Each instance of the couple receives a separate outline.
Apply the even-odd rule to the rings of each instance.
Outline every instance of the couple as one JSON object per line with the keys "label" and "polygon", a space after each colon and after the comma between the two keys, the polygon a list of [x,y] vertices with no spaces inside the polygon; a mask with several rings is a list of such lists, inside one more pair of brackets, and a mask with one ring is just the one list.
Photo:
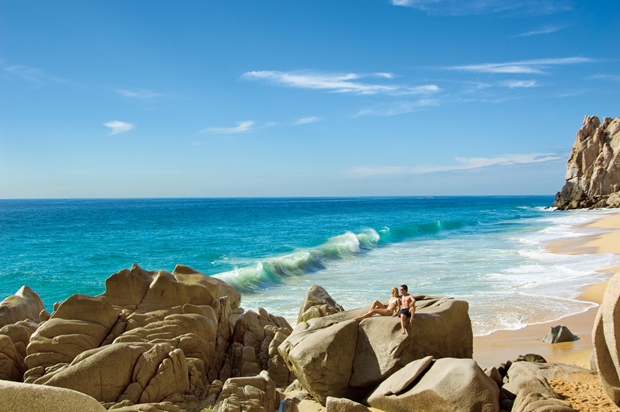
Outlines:
{"label": "couple", "polygon": [[397,287],[392,288],[391,293],[391,297],[387,306],[376,300],[374,301],[369,310],[365,315],[355,318],[355,320],[361,320],[376,314],[384,316],[400,316],[402,334],[407,334],[406,327],[410,325],[415,313],[415,299],[412,295],[408,294],[408,286],[403,284],[400,287],[401,296],[399,296]]}

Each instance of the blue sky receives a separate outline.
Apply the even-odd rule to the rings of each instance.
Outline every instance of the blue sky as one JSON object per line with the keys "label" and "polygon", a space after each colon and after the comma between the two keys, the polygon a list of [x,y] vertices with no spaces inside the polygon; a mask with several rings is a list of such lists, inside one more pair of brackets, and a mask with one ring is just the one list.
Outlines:
{"label": "blue sky", "polygon": [[182,1],[0,1],[0,198],[297,196],[472,195],[555,194],[564,184],[565,165],[584,115],[619,116],[620,62],[618,53],[620,2],[613,0],[590,2],[566,0],[494,0]]}

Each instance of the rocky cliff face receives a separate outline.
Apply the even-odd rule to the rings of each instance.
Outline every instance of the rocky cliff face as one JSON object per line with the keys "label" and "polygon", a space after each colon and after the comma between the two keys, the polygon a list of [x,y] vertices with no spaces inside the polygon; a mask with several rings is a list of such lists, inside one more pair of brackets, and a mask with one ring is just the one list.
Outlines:
{"label": "rocky cliff face", "polygon": [[576,140],[567,164],[566,183],[561,191],[557,193],[553,205],[559,209],[620,207],[620,118],[605,118],[602,124],[597,116],[586,116],[581,127],[577,133]]}

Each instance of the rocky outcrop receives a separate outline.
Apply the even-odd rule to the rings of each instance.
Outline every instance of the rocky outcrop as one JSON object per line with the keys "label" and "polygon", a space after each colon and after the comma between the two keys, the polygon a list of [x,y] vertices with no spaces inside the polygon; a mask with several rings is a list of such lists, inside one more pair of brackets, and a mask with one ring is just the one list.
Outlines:
{"label": "rocky outcrop", "polygon": [[566,182],[561,191],[557,193],[553,205],[559,209],[569,209],[597,207],[620,207],[620,118],[605,118],[602,124],[597,116],[586,116],[580,129],[577,133],[576,141],[567,164]]}
{"label": "rocky outcrop", "polygon": [[[277,348],[292,332],[292,328],[284,318],[272,315],[262,308],[246,312],[239,307],[241,297],[235,288],[218,279],[209,277],[179,264],[171,274],[165,271],[147,271],[135,265],[113,275],[106,280],[106,292],[98,296],[74,295],[55,305],[54,314],[48,315],[36,293],[25,287],[4,301],[2,315],[7,324],[0,329],[0,379],[20,381],[30,384],[24,387],[43,393],[42,399],[50,399],[50,406],[41,410],[55,410],[55,398],[66,392],[68,401],[77,392],[77,403],[90,399],[97,407],[77,406],[74,410],[112,410],[121,412],[152,411],[178,412],[212,407],[218,402],[218,410],[275,411],[279,396],[275,388],[288,386],[294,379]],[[0,393],[0,411],[3,403],[12,392]]]}
{"label": "rocky outcrop", "polygon": [[499,389],[495,381],[486,375],[473,359],[464,359],[444,358],[433,361],[429,358],[415,361],[393,374],[376,388],[367,399],[367,403],[371,406],[388,412],[409,410],[435,412],[445,411],[466,412],[470,411],[493,412],[499,411]]}
{"label": "rocky outcrop", "polygon": [[147,403],[158,402],[175,393],[193,393],[202,389],[204,382],[218,378],[221,364],[229,345],[231,304],[238,305],[241,297],[236,290],[220,280],[211,278],[183,266],[178,266],[172,274],[164,271],[148,272],[134,265],[131,270],[124,270],[106,279],[106,293],[95,297],[73,295],[59,305],[49,320],[43,323],[32,336],[27,348],[25,382],[69,388],[85,393],[102,402],[117,402],[128,400],[134,403]]}
{"label": "rocky outcrop", "polygon": [[300,383],[315,399],[324,404],[327,396],[342,397],[358,400],[366,396],[371,389],[393,373],[412,361],[430,356],[437,359],[446,357],[461,358],[472,358],[473,338],[467,302],[447,298],[441,299],[416,295],[416,313],[408,334],[402,336],[399,318],[379,316],[356,321],[355,317],[365,313],[365,307],[299,323],[278,349],[290,370],[296,375]]}
{"label": "rocky outcrop", "polygon": [[343,307],[338,304],[329,294],[324,288],[318,285],[312,285],[308,291],[301,305],[297,321],[297,323],[305,322],[311,319],[325,316],[344,311]]}
{"label": "rocky outcrop", "polygon": [[616,273],[607,284],[602,302],[597,314],[592,332],[593,348],[594,357],[600,380],[605,391],[616,405],[620,405],[620,331],[619,327],[620,295],[620,273]]}

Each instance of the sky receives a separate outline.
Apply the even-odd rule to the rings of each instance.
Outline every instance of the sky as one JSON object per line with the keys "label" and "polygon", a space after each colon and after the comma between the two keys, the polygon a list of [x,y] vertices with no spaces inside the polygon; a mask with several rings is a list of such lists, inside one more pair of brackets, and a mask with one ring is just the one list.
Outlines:
{"label": "sky", "polygon": [[512,195],[553,195],[563,187],[567,160],[584,116],[620,117],[620,0],[486,0],[140,1],[36,1],[0,0],[0,198],[73,198]]}

